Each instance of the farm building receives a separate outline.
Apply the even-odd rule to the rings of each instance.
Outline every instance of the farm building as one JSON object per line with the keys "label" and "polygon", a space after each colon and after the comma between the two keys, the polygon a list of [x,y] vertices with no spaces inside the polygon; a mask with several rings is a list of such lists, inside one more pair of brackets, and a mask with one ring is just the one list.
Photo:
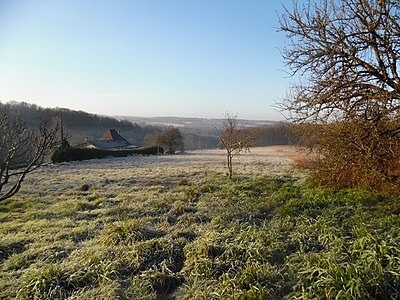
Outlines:
{"label": "farm building", "polygon": [[139,147],[131,144],[124,138],[114,129],[109,129],[104,132],[104,134],[99,138],[101,139],[92,141],[87,140],[82,144],[78,145],[78,147],[85,148],[109,149],[124,149],[135,148]]}

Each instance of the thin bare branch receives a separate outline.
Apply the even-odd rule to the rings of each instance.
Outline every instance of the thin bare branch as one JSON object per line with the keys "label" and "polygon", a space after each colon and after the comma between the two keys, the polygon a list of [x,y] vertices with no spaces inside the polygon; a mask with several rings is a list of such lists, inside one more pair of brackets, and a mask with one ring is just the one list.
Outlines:
{"label": "thin bare branch", "polygon": [[32,129],[28,129],[22,117],[12,112],[6,108],[0,111],[0,201],[10,198],[19,191],[26,176],[44,164],[46,158],[59,143],[57,134],[59,128],[50,128],[45,120],[42,122],[40,128],[36,130]]}

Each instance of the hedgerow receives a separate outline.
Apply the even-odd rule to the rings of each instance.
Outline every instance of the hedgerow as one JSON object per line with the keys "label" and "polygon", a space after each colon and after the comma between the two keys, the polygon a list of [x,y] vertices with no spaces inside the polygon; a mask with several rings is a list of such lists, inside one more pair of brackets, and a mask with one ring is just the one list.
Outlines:
{"label": "hedgerow", "polygon": [[155,146],[151,147],[147,147],[131,149],[113,150],[109,150],[89,148],[81,148],[71,147],[63,149],[59,148],[55,150],[50,160],[54,163],[66,162],[71,161],[77,161],[93,159],[100,159],[108,157],[124,157],[132,155],[155,155],[161,153],[163,153],[163,149],[160,147]]}

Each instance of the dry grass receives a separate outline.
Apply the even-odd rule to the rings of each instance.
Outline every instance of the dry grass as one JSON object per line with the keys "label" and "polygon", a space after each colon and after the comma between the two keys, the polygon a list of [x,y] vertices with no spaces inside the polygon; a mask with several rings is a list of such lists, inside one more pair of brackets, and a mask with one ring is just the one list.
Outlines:
{"label": "dry grass", "polygon": [[[200,177],[226,173],[225,150],[219,149],[205,150],[191,151],[181,155],[139,156],[134,156],[119,158],[96,159],[87,161],[63,163],[44,167],[31,176],[30,176],[21,193],[30,195],[32,191],[36,191],[41,195],[64,192],[72,189],[75,190],[85,184],[100,191],[113,190],[113,194],[125,191],[128,186],[132,188],[143,185],[152,187],[163,186],[175,176],[196,176]],[[275,175],[292,173],[294,169],[294,161],[301,155],[295,147],[291,146],[253,147],[250,152],[235,156],[233,164],[234,173],[238,175],[247,175],[266,174]]]}
{"label": "dry grass", "polygon": [[400,204],[397,200],[361,191],[349,191],[341,192],[310,188],[301,183],[304,175],[294,169],[293,164],[300,154],[292,147],[257,148],[234,158],[234,179],[227,179],[224,150],[195,151],[180,155],[117,158],[66,163],[44,167],[28,178],[17,196],[0,204],[0,299],[231,299],[332,298],[343,295],[348,299],[379,297],[397,297],[400,286],[398,238]]}
{"label": "dry grass", "polygon": [[[224,150],[191,151],[182,155],[138,156],[56,164],[43,167],[27,178],[19,194],[15,197],[3,203],[0,208],[0,245],[1,265],[0,298],[38,298],[55,297],[54,293],[59,293],[61,298],[72,295],[67,291],[80,289],[71,287],[64,276],[78,276],[79,268],[83,266],[83,285],[89,287],[97,286],[104,288],[96,276],[110,272],[112,278],[117,272],[122,272],[112,259],[121,248],[149,242],[149,247],[158,247],[162,257],[169,257],[163,253],[162,247],[179,247],[159,240],[175,237],[190,241],[197,237],[200,224],[210,221],[205,210],[195,202],[200,193],[196,187],[218,176],[224,179],[226,171]],[[234,170],[236,174],[247,177],[259,174],[285,174],[291,169],[291,159],[288,155],[294,155],[295,149],[288,147],[254,148],[251,153],[247,153],[234,158]],[[140,258],[130,250],[123,254],[135,256],[126,258],[132,265],[127,269],[146,269],[139,260],[152,254],[147,254]],[[50,283],[40,288],[37,281],[46,282],[42,275],[62,282],[54,286]],[[94,274],[85,269],[85,265],[94,267]],[[134,284],[139,286],[149,284],[141,281]],[[18,278],[19,285],[13,282]]]}

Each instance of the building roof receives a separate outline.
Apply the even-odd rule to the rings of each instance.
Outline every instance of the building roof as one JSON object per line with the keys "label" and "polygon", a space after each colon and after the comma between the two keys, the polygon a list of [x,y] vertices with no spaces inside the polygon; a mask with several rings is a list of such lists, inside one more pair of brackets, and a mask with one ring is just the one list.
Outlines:
{"label": "building roof", "polygon": [[137,148],[137,146],[131,144],[119,134],[116,130],[112,129],[107,129],[100,138],[99,140],[89,141],[88,141],[78,146],[83,147],[88,147],[93,146],[100,149],[108,149],[129,148]]}
{"label": "building roof", "polygon": [[126,139],[125,139],[114,129],[107,129],[100,138],[99,140],[102,141],[123,141],[127,143],[128,143]]}

